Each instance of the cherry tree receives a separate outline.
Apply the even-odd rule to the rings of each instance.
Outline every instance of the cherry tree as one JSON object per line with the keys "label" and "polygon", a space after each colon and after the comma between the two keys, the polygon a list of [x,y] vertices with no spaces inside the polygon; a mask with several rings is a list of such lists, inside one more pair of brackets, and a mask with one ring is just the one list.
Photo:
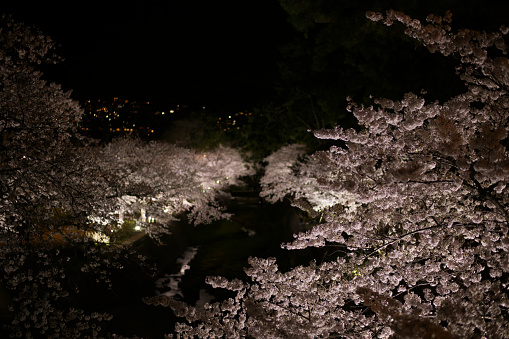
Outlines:
{"label": "cherry tree", "polygon": [[[139,212],[141,215],[138,221],[145,226],[148,233],[153,236],[168,232],[167,225],[178,214],[189,210],[188,217],[194,224],[206,223],[230,216],[219,203],[217,198],[226,193],[225,189],[232,185],[240,184],[239,177],[253,175],[253,170],[238,151],[232,148],[222,146],[206,152],[201,152],[162,142],[145,142],[135,139],[124,138],[113,141],[98,150],[96,160],[106,175],[111,188],[106,196],[115,200],[117,208],[111,217],[122,219],[122,214]],[[147,223],[155,219],[155,224]]]}
{"label": "cherry tree", "polygon": [[305,155],[305,146],[298,144],[292,144],[283,147],[264,159],[266,163],[264,175],[260,180],[260,184],[262,188],[261,197],[272,203],[283,200],[290,193],[294,192],[295,188],[294,181],[299,179],[297,173],[297,167],[300,165],[299,158]]}
{"label": "cherry tree", "polygon": [[281,201],[290,196],[292,205],[308,212],[312,216],[317,216],[319,212],[326,208],[340,204],[345,205],[355,204],[356,195],[352,193],[346,194],[343,192],[339,194],[333,190],[324,190],[321,184],[325,177],[330,176],[333,169],[322,162],[310,160],[323,156],[321,152],[311,156],[307,156],[305,146],[298,144],[292,144],[284,147],[264,159],[267,163],[264,175],[260,181],[262,189],[260,196],[269,202],[273,203]]}
{"label": "cherry tree", "polygon": [[[195,204],[191,210],[190,217],[197,223],[209,222],[221,218],[229,218],[232,214],[223,213],[212,218],[208,216],[207,205],[212,201],[214,206],[218,206],[217,197],[230,197],[227,191],[228,187],[245,184],[242,179],[249,176],[255,175],[256,171],[255,167],[249,162],[245,160],[243,155],[236,149],[220,145],[214,149],[204,152],[196,151],[195,155],[196,167],[195,176],[202,189],[202,194],[211,196],[214,200],[195,199]],[[208,190],[209,194],[205,194]]]}
{"label": "cherry tree", "polygon": [[[97,277],[105,277],[110,264],[105,262],[102,253],[105,249],[97,248],[88,235],[92,232],[104,232],[102,226],[89,220],[90,215],[109,215],[112,206],[104,199],[107,183],[102,179],[99,169],[87,155],[86,141],[76,133],[76,124],[81,114],[79,104],[69,98],[70,93],[64,93],[58,85],[44,81],[38,67],[41,63],[55,62],[59,59],[48,56],[54,46],[53,42],[39,32],[4,16],[0,21],[0,244],[0,286],[6,290],[10,300],[9,308],[12,316],[7,324],[12,334],[19,337],[74,337],[80,335],[96,336],[100,329],[96,322],[110,317],[101,313],[88,314],[69,303],[75,287],[67,270],[70,266],[87,271],[93,270]],[[87,260],[77,260],[75,253],[86,253]],[[118,253],[112,249],[110,258],[114,258]]]}
{"label": "cherry tree", "polygon": [[[509,66],[504,39],[509,30],[503,27],[499,32],[489,33],[467,30],[451,31],[451,13],[442,17],[429,15],[426,24],[399,12],[389,11],[385,14],[367,13],[369,19],[389,25],[400,22],[408,35],[422,42],[430,51],[456,57],[460,61],[456,71],[466,85],[465,92],[443,103],[425,101],[423,97],[412,93],[405,94],[402,100],[377,99],[368,107],[349,102],[348,110],[356,117],[361,128],[345,130],[340,127],[315,131],[317,138],[339,140],[344,143],[295,162],[297,147],[283,149],[280,153],[293,155],[272,169],[274,158],[270,158],[262,194],[274,200],[286,196],[301,201],[297,205],[305,210],[321,212],[323,221],[307,231],[295,235],[295,240],[282,246],[289,251],[311,247],[330,247],[336,255],[284,272],[280,271],[275,258],[251,258],[246,273],[252,281],[229,280],[219,277],[207,278],[211,286],[233,290],[235,297],[197,309],[163,296],[146,299],[149,303],[171,306],[178,316],[186,317],[188,322],[177,324],[177,337],[228,338],[252,337],[279,338],[298,337],[381,338],[509,338],[509,198],[508,194],[509,156],[507,149],[509,102]],[[315,191],[330,199],[328,203],[315,197]]]}

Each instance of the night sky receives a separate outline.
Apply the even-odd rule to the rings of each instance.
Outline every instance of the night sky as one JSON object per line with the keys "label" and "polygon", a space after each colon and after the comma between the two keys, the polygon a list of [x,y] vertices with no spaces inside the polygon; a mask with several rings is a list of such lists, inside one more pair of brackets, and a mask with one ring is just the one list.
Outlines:
{"label": "night sky", "polygon": [[64,90],[73,89],[73,98],[80,100],[118,96],[139,100],[149,100],[157,104],[175,104],[180,103],[240,107],[254,103],[270,94],[271,82],[277,74],[278,47],[287,39],[292,29],[277,1],[244,0],[237,1],[171,0],[154,2],[143,1],[104,6],[107,2],[72,2],[66,7],[45,2],[5,1],[0,5],[0,12],[13,14],[15,19],[37,27],[60,45],[56,53],[65,58],[64,62],[45,70],[46,79],[62,84]]}

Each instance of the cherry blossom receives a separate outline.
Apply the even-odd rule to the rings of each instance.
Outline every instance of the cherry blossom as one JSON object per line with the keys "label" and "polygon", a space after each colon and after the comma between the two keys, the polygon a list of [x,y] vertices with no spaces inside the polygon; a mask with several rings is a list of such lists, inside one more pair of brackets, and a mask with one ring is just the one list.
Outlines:
{"label": "cherry blossom", "polygon": [[[273,201],[286,197],[299,201],[296,206],[321,213],[321,222],[310,230],[295,235],[295,240],[282,246],[290,250],[328,246],[336,253],[306,266],[298,266],[286,272],[279,271],[275,258],[252,258],[246,272],[251,282],[228,281],[222,278],[209,278],[210,285],[236,292],[236,297],[198,309],[167,299],[150,302],[168,305],[189,322],[177,325],[177,337],[204,337],[308,338],[327,337],[350,338],[509,338],[509,281],[508,199],[509,155],[507,150],[509,65],[504,40],[507,28],[491,33],[462,30],[452,33],[450,12],[443,17],[429,15],[426,24],[391,9],[387,14],[367,13],[368,18],[388,25],[403,24],[408,35],[422,42],[430,51],[456,57],[460,63],[456,70],[468,89],[443,103],[426,101],[416,94],[408,93],[400,100],[376,99],[371,106],[359,105],[350,100],[348,110],[356,117],[361,128],[346,130],[340,127],[315,131],[315,136],[324,139],[342,140],[343,144],[298,160],[299,146],[289,146],[269,157],[262,195]],[[318,199],[317,194],[330,202]]]}
{"label": "cherry blossom", "polygon": [[[140,140],[123,138],[114,141],[97,150],[96,160],[106,175],[110,186],[106,196],[116,201],[117,210],[113,212],[112,218],[118,217],[125,213],[143,212],[138,221],[146,227],[146,231],[153,236],[167,232],[165,228],[177,215],[185,211],[189,211],[188,217],[196,224],[206,223],[229,216],[220,205],[217,198],[226,194],[225,189],[240,182],[239,178],[253,174],[253,169],[237,150],[223,146],[204,152],[197,151],[162,142],[144,142]],[[149,224],[148,216],[156,223]]]}
{"label": "cherry blossom", "polygon": [[[70,294],[74,293],[66,269],[74,262],[84,270],[94,267],[98,278],[105,282],[109,271],[115,264],[106,261],[89,237],[90,232],[103,232],[102,226],[88,221],[91,210],[97,215],[105,215],[112,209],[107,200],[101,199],[107,186],[96,166],[87,155],[87,142],[76,133],[76,122],[81,114],[79,104],[69,98],[70,93],[64,93],[58,85],[45,82],[37,68],[39,64],[58,60],[47,55],[54,47],[53,42],[39,32],[4,16],[0,21],[0,121],[0,204],[2,212],[0,218],[0,284],[6,289],[11,300],[10,310],[12,316],[9,327],[13,335],[20,337],[75,337],[81,334],[96,337],[100,331],[99,323],[110,318],[108,314],[100,313],[89,314],[68,304]],[[87,253],[87,262],[76,263],[76,257],[67,253],[68,245],[74,246],[76,252]],[[121,254],[112,251],[110,259]]]}

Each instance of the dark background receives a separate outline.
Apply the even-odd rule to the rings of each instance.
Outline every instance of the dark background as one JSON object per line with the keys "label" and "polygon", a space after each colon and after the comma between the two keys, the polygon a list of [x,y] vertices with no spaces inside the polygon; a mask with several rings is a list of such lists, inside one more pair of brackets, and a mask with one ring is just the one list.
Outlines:
{"label": "dark background", "polygon": [[149,100],[157,104],[173,104],[192,103],[198,105],[217,105],[240,106],[255,102],[271,93],[271,82],[277,72],[278,47],[292,29],[285,19],[285,14],[277,1],[255,0],[230,1],[171,0],[169,1],[109,2],[72,2],[65,6],[44,1],[4,1],[0,6],[0,13],[10,13],[17,20],[36,27],[49,36],[60,46],[56,53],[66,59],[63,63],[45,70],[46,78],[61,84],[65,90],[73,89],[73,98],[81,100],[119,96],[139,100]]}
{"label": "dark background", "polygon": [[[387,26],[366,20],[365,11],[383,11],[390,9],[401,11],[424,22],[428,14],[444,15],[447,9],[453,12],[453,30],[464,28],[491,31],[497,30],[500,25],[508,25],[509,2],[469,0],[431,0],[427,1],[389,0],[169,0],[126,3],[103,1],[74,2],[66,6],[50,2],[20,1],[5,1],[0,4],[0,13],[13,13],[15,20],[37,27],[60,44],[57,53],[66,61],[43,69],[46,79],[62,84],[64,90],[73,90],[72,97],[82,102],[91,99],[112,100],[113,96],[135,101],[149,101],[151,111],[172,109],[179,105],[190,105],[198,113],[193,116],[180,113],[179,118],[192,119],[191,125],[201,124],[202,135],[213,136],[205,144],[212,145],[224,136],[216,137],[213,130],[204,127],[217,126],[216,131],[228,133],[228,142],[262,158],[283,145],[298,142],[322,149],[328,146],[307,131],[336,126],[356,127],[356,121],[345,109],[348,96],[358,103],[371,104],[372,98],[383,97],[398,100],[407,92],[419,93],[426,91],[425,100],[443,102],[465,90],[455,71],[458,59],[430,53],[420,43],[406,36],[402,25]],[[241,111],[253,112],[248,119],[240,120],[233,115]],[[235,128],[231,128],[229,117],[236,120]],[[183,128],[179,125],[173,128],[170,134]],[[217,117],[222,117],[224,125],[216,122]]]}
{"label": "dark background", "polygon": [[[363,31],[366,24],[365,11],[391,9],[400,10],[422,20],[429,12],[441,15],[448,9],[452,10],[455,27],[491,30],[508,21],[509,3],[472,0],[409,1],[297,0],[216,0],[168,0],[162,1],[118,2],[104,1],[77,1],[63,5],[57,2],[35,1],[3,1],[0,5],[0,13],[10,13],[17,20],[36,27],[59,44],[57,52],[66,61],[45,70],[46,79],[62,84],[64,90],[73,89],[73,99],[84,100],[117,96],[159,104],[182,104],[230,106],[235,109],[256,105],[274,95],[274,81],[281,79],[281,69],[276,62],[283,61],[297,77],[281,84],[286,87],[299,86],[311,76],[305,73],[309,64],[313,72],[322,72],[338,78],[338,69],[355,70],[359,76],[373,77],[367,81],[372,84],[376,78],[384,80],[383,63],[375,60],[373,70],[358,66],[334,51],[339,45],[344,50],[359,50],[358,55],[353,57],[355,63],[364,62],[359,59],[370,53],[391,56],[401,48],[375,45],[370,39],[374,34]],[[288,50],[288,41],[309,52],[308,65],[290,65],[300,51]],[[342,74],[340,81],[345,84],[355,82],[354,75]],[[340,62],[326,64],[318,58],[326,54]],[[336,85],[320,76],[326,90]],[[412,55],[405,55],[407,64],[412,63]],[[327,33],[336,27],[338,33]],[[409,85],[411,77],[403,79]],[[377,41],[388,37],[375,37]],[[342,91],[335,91],[343,98]],[[279,96],[288,96],[280,91]]]}

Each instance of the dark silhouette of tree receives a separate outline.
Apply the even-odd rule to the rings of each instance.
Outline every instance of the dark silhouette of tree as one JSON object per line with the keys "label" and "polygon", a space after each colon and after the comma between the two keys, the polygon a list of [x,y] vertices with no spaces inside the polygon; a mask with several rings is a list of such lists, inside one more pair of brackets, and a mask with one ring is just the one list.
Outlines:
{"label": "dark silhouette of tree", "polygon": [[[286,144],[296,142],[305,144],[312,149],[324,149],[331,145],[328,141],[315,139],[307,130],[332,127],[338,124],[346,128],[356,126],[356,120],[350,113],[344,110],[349,96],[359,103],[369,104],[371,96],[396,99],[406,91],[419,92],[426,88],[425,99],[444,101],[464,90],[464,86],[455,75],[454,60],[437,54],[431,55],[417,42],[404,35],[402,28],[388,28],[365,20],[365,12],[390,8],[408,13],[414,17],[424,19],[430,13],[443,13],[447,10],[453,10],[457,27],[494,30],[504,23],[505,18],[500,14],[504,9],[493,9],[478,2],[449,0],[427,2],[425,6],[417,2],[401,1],[388,1],[280,0],[281,4],[295,30],[289,41],[281,46],[281,59],[279,63],[279,76],[275,84],[277,92],[271,104],[258,106],[261,113],[253,116],[252,134],[247,128],[243,133],[244,139],[249,139],[247,143],[257,143],[256,150],[265,149],[273,151]],[[267,131],[270,137],[262,137],[257,131]]]}

